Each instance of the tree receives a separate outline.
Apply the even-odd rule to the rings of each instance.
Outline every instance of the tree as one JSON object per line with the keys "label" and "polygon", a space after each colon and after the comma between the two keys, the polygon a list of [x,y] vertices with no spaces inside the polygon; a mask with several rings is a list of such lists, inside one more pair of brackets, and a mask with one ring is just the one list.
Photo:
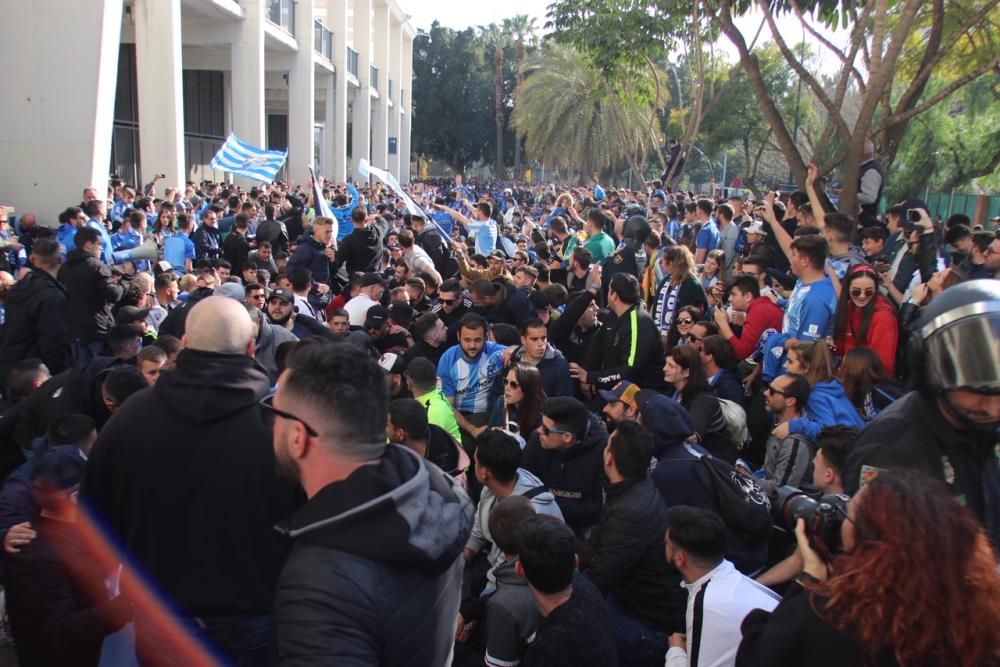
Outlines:
{"label": "tree", "polygon": [[516,89],[512,122],[518,134],[525,137],[525,151],[550,166],[578,173],[588,173],[627,161],[641,180],[639,160],[652,149],[653,138],[648,129],[657,122],[657,109],[653,103],[608,92],[608,86],[600,71],[584,56],[571,47],[553,44],[543,48],[541,52],[526,63],[524,83]]}
{"label": "tree", "polygon": [[[520,87],[524,80],[523,69],[525,58],[525,42],[534,36],[535,28],[535,19],[528,15],[520,14],[504,21],[504,28],[513,38],[515,45],[516,86]],[[521,179],[521,145],[522,137],[515,133],[514,142],[513,174],[515,179]]]}
{"label": "tree", "polygon": [[413,67],[414,71],[412,132],[414,153],[443,161],[456,173],[462,174],[468,166],[478,161],[495,149],[491,129],[491,69],[485,59],[483,46],[472,29],[457,31],[441,26],[435,21],[428,33],[414,40]]}
{"label": "tree", "polygon": [[494,112],[496,131],[496,151],[495,174],[496,178],[503,178],[505,173],[503,155],[503,137],[505,125],[504,118],[504,91],[503,82],[504,48],[509,40],[508,35],[501,26],[492,23],[479,29],[481,38],[485,41],[487,46],[492,47],[494,54],[494,80],[495,84],[494,93]]}

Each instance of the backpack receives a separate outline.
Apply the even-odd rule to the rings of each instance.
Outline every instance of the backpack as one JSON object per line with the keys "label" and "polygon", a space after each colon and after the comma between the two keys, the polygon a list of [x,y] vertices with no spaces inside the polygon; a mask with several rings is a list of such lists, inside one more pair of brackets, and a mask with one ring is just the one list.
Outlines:
{"label": "backpack", "polygon": [[732,400],[716,397],[722,414],[722,425],[719,431],[741,451],[750,439],[747,424],[747,416],[744,408]]}
{"label": "backpack", "polygon": [[766,492],[756,479],[742,474],[732,465],[711,455],[700,448],[689,448],[699,459],[699,464],[696,468],[696,474],[705,489],[709,489],[714,497],[719,514],[728,528],[745,542],[752,545],[758,545],[768,540],[771,530],[770,501]]}

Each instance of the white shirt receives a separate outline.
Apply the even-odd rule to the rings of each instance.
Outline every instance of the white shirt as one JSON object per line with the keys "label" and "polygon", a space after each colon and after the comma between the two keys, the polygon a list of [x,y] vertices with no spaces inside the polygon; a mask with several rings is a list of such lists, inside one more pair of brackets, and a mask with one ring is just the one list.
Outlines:
{"label": "white shirt", "polygon": [[315,309],[308,301],[306,297],[295,294],[294,296],[293,305],[298,313],[311,317],[318,320],[321,318],[319,318]]}
{"label": "white shirt", "polygon": [[731,562],[723,560],[717,567],[691,584],[680,583],[689,592],[686,614],[686,631],[689,652],[675,646],[669,649],[666,656],[665,667],[729,667],[734,665],[738,648],[742,639],[740,625],[749,612],[755,609],[773,610],[781,600],[779,595],[737,571]]}
{"label": "white shirt", "polygon": [[345,305],[345,309],[349,314],[349,322],[350,326],[364,327],[367,312],[370,307],[379,304],[366,294],[361,293],[348,301]]}

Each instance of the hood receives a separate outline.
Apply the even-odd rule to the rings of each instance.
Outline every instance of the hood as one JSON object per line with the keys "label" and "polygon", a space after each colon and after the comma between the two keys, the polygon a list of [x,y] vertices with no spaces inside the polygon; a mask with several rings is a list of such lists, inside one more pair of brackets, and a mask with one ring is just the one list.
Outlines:
{"label": "hood", "polygon": [[[514,488],[513,495],[523,495],[531,490],[544,485],[541,479],[529,471],[523,468],[518,468],[518,477]],[[548,491],[544,491],[531,498],[532,504],[539,507],[556,505],[555,496]]]}
{"label": "hood", "polygon": [[438,574],[447,570],[461,553],[471,532],[475,507],[461,488],[436,466],[428,464],[416,453],[400,445],[389,445],[377,464],[362,466],[344,480],[326,486],[303,507],[277,529],[291,537],[348,552],[364,558],[394,566],[416,567],[426,572]]}
{"label": "hood", "polygon": [[108,419],[109,414],[102,400],[99,383],[103,382],[105,376],[124,362],[114,357],[100,356],[90,359],[79,366],[75,366],[70,370],[66,381],[62,389],[53,394],[52,398],[57,398],[62,390],[67,393],[73,406],[91,417],[101,426]]}
{"label": "hood", "polygon": [[301,234],[296,241],[297,244],[307,244],[316,247],[322,247],[313,237],[311,233],[307,231]]}
{"label": "hood", "polygon": [[654,438],[654,455],[657,459],[668,449],[683,445],[694,432],[690,415],[678,401],[661,394],[655,394],[645,400],[645,396],[639,399],[642,422],[651,432]]}
{"label": "hood", "polygon": [[228,418],[251,407],[269,393],[270,385],[266,373],[255,360],[243,355],[220,354],[184,348],[178,355],[175,369],[164,373],[154,387],[154,392],[174,412],[189,423],[202,424],[211,424]]}
{"label": "hood", "polygon": [[571,458],[582,455],[595,447],[603,449],[608,437],[607,429],[602,419],[592,413],[589,416],[589,421],[588,428],[584,437],[580,442],[566,449],[558,450],[556,453],[566,458]]}
{"label": "hood", "polygon": [[843,388],[839,381],[832,379],[831,380],[818,382],[811,387],[810,392],[810,399],[815,395],[828,397],[831,399],[837,399],[845,396]]}
{"label": "hood", "polygon": [[527,579],[517,575],[515,565],[517,558],[503,562],[493,570],[493,574],[498,585],[511,586],[528,586]]}
{"label": "hood", "polygon": [[[550,361],[562,356],[562,353],[550,343],[547,346],[539,365],[546,360]],[[512,361],[519,362],[523,360],[524,356],[524,345],[517,347],[512,355]]]}
{"label": "hood", "polygon": [[51,290],[59,291],[64,297],[68,295],[66,288],[53,277],[43,271],[34,269],[8,290],[6,298],[8,306],[24,305],[34,299],[39,295]]}

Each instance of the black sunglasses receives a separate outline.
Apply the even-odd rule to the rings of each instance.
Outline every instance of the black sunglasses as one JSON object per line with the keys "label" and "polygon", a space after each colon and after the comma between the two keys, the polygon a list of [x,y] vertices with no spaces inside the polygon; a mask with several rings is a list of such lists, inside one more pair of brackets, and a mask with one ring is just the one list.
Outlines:
{"label": "black sunglasses", "polygon": [[678,324],[692,324],[695,322],[691,319],[685,319],[687,318],[683,319],[678,319]]}
{"label": "black sunglasses", "polygon": [[277,417],[299,422],[311,437],[319,437],[318,432],[302,419],[290,413],[281,410],[274,407],[273,403],[274,399],[274,394],[266,397],[259,402],[263,421],[269,426],[274,427]]}
{"label": "black sunglasses", "polygon": [[439,302],[445,305],[451,305],[457,302],[459,300],[457,299],[451,299],[439,298]]}
{"label": "black sunglasses", "polygon": [[764,387],[764,393],[778,394],[783,396],[787,396],[786,392],[777,389],[770,385]]}

